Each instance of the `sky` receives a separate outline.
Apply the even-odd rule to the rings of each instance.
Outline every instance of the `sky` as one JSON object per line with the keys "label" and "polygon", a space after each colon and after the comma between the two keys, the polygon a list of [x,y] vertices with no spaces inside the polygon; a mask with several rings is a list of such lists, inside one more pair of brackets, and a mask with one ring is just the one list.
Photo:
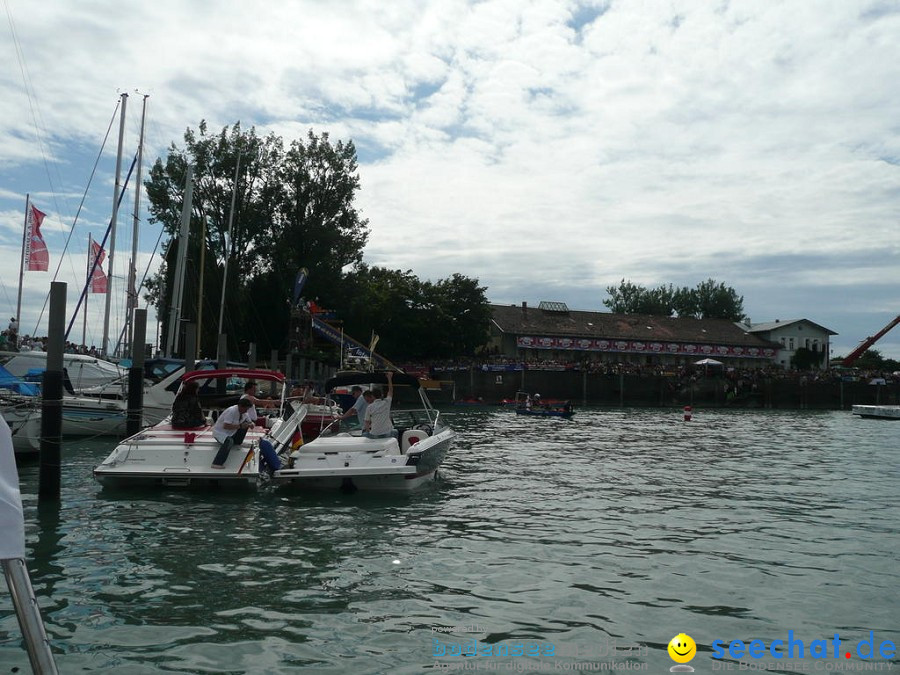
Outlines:
{"label": "sky", "polygon": [[[709,277],[736,289],[752,322],[806,318],[834,331],[833,356],[845,354],[900,313],[900,3],[895,0],[607,1],[522,0],[354,1],[301,0],[270,3],[158,0],[152,3],[1,0],[4,12],[0,33],[0,256],[0,302],[15,313],[25,194],[48,214],[43,227],[52,271],[25,273],[21,333],[45,332],[46,312],[40,312],[54,272],[68,284],[68,313],[74,310],[83,283],[88,234],[101,238],[112,212],[120,93],[128,93],[123,176],[138,146],[143,96],[147,96],[145,168],[204,119],[212,130],[235,124],[281,135],[287,144],[313,130],[357,145],[361,186],[356,202],[371,230],[363,261],[436,281],[458,273],[478,279],[493,303],[556,301],[578,310],[606,311],[607,288],[625,279],[641,285],[695,286]],[[134,193],[129,185],[118,220],[113,297],[131,255]],[[159,226],[148,222],[145,196],[139,211],[138,276],[158,265]],[[105,299],[89,297],[86,341],[100,345]],[[899,326],[875,345],[886,356],[900,360]],[[123,315],[122,302],[112,302],[110,335],[116,335]],[[69,338],[81,342],[81,316]],[[151,307],[148,335],[154,336],[155,315]]]}

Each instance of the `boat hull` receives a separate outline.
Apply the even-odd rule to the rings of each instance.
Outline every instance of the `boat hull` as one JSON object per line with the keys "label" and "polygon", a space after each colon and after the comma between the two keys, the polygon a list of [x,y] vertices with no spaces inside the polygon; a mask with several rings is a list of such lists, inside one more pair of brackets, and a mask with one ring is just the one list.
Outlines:
{"label": "boat hull", "polygon": [[294,455],[292,465],[275,473],[272,481],[275,486],[289,490],[310,491],[345,491],[406,492],[414,490],[434,481],[438,475],[438,470],[451,446],[456,434],[447,427],[414,445],[405,453],[401,453],[394,439],[364,439],[343,434],[333,437],[323,437],[304,446],[303,451]]}
{"label": "boat hull", "polygon": [[876,405],[852,405],[852,413],[861,417],[871,419],[894,420],[900,420],[900,406]]}

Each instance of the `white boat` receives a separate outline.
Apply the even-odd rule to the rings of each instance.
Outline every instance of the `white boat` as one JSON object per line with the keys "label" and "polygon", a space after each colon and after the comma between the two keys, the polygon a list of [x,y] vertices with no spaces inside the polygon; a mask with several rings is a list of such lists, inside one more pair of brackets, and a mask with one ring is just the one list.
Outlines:
{"label": "white boat", "polygon": [[[203,426],[190,429],[174,429],[167,418],[161,422],[121,441],[107,458],[93,469],[94,478],[105,487],[151,486],[190,487],[224,487],[255,488],[260,478],[260,441],[265,439],[271,442],[276,452],[281,451],[286,454],[307,409],[303,406],[284,420],[284,377],[279,371],[230,368],[232,369],[193,371],[184,376],[183,382],[195,380],[200,384],[200,396],[207,423]],[[272,408],[256,408],[266,426],[256,426],[249,430],[242,444],[234,447],[227,459],[224,469],[213,469],[211,465],[220,447],[212,433],[214,419],[222,409],[237,402],[246,381],[273,382],[280,388]],[[228,391],[224,396],[216,393],[216,384],[223,380],[229,383]]]}
{"label": "white boat", "polygon": [[[62,418],[62,436],[122,436],[126,433],[128,404],[126,387],[127,377],[74,393],[67,388],[63,395]],[[156,384],[145,387],[143,398],[143,425],[154,425],[169,415],[184,369],[180,368]],[[38,439],[40,423],[40,397],[26,394],[11,394],[0,400],[0,411],[13,428],[16,411],[34,408],[37,419]],[[23,432],[17,432],[13,435],[15,448],[19,448]]]}
{"label": "white boat", "polygon": [[892,405],[852,405],[852,414],[860,416],[864,418],[870,418],[890,420],[900,420],[900,406]]}
{"label": "white boat", "polygon": [[[275,472],[272,479],[273,485],[282,488],[355,491],[364,490],[407,491],[434,480],[456,434],[431,405],[416,377],[396,372],[393,376],[394,393],[391,414],[397,438],[366,438],[360,430],[340,431],[334,426],[290,454],[287,466]],[[341,373],[326,383],[327,392],[354,385],[387,387],[387,379],[383,373],[351,373]]]}
{"label": "white boat", "polygon": [[[63,356],[63,365],[74,393],[87,389],[108,384],[127,375],[127,371],[122,367],[102,359],[86,355],[66,353]],[[14,376],[24,379],[47,369],[47,353],[43,351],[29,351],[27,352],[0,352],[0,364]]]}

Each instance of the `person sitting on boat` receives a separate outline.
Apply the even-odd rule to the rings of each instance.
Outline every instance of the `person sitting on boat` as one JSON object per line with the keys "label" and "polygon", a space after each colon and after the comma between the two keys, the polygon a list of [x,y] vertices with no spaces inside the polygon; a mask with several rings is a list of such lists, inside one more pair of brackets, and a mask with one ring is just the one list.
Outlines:
{"label": "person sitting on boat", "polygon": [[368,404],[365,413],[365,420],[363,428],[363,436],[370,438],[383,438],[398,437],[397,431],[393,427],[390,414],[393,395],[393,372],[389,370],[386,374],[388,389],[386,396],[382,397],[380,389],[373,391],[373,401]]}
{"label": "person sitting on boat", "polygon": [[253,406],[249,398],[242,397],[237,404],[222,411],[215,423],[212,433],[221,446],[212,464],[213,469],[223,469],[232,447],[241,445],[248,429],[255,425],[246,412]]}
{"label": "person sitting on boat", "polygon": [[355,399],[353,405],[339,417],[342,421],[350,418],[355,417],[360,428],[364,423],[366,411],[369,403],[375,399],[371,391],[364,392],[360,386],[356,385],[352,387],[351,392]]}
{"label": "person sitting on boat", "polygon": [[198,394],[198,381],[190,381],[183,384],[173,403],[170,422],[173,429],[189,429],[198,427],[206,424]]}

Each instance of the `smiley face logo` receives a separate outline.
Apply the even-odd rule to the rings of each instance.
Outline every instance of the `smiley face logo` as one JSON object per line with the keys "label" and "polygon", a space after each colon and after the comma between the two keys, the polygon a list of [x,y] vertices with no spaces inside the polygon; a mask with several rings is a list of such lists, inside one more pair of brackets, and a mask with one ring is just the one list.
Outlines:
{"label": "smiley face logo", "polygon": [[692,660],[696,654],[696,643],[688,634],[680,633],[672,638],[668,645],[668,652],[673,661],[677,663],[684,664]]}

